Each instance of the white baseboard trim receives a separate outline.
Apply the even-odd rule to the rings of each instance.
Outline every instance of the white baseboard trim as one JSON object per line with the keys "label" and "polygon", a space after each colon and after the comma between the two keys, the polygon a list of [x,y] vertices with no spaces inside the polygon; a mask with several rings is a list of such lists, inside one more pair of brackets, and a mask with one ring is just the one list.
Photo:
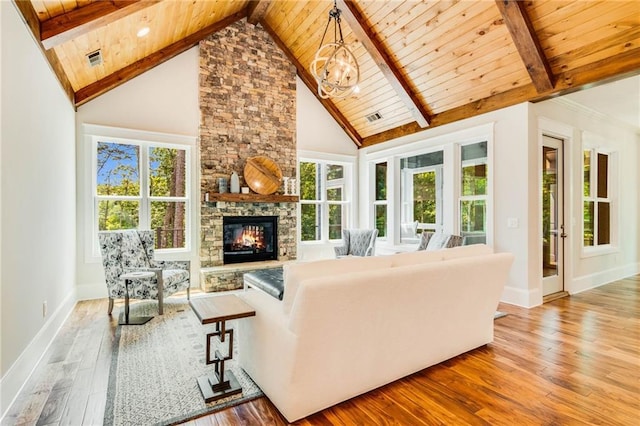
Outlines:
{"label": "white baseboard trim", "polygon": [[0,422],[6,414],[27,381],[40,362],[43,356],[58,333],[64,323],[73,310],[76,303],[76,294],[72,291],[50,317],[7,372],[0,380]]}
{"label": "white baseboard trim", "polygon": [[527,308],[531,308],[540,305],[543,297],[540,294],[540,289],[529,289],[527,290],[509,286],[505,286],[500,301],[506,303]]}
{"label": "white baseboard trim", "polygon": [[640,273],[640,263],[632,263],[627,265],[579,277],[574,277],[568,290],[569,294],[577,294],[612,282],[618,280]]}

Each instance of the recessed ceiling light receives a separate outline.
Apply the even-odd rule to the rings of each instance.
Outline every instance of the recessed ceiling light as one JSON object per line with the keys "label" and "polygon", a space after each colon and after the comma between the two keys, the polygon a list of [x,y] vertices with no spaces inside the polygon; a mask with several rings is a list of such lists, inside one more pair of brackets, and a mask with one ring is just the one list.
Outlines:
{"label": "recessed ceiling light", "polygon": [[137,33],[137,37],[142,37],[146,36],[149,32],[150,31],[149,27],[142,27]]}

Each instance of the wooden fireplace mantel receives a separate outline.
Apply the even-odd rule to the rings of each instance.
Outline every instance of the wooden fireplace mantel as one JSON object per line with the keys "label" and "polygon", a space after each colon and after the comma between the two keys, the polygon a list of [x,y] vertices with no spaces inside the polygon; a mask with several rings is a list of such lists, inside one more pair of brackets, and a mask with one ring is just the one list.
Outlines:
{"label": "wooden fireplace mantel", "polygon": [[265,195],[254,193],[245,194],[239,193],[209,193],[209,203],[219,202],[221,201],[225,202],[248,203],[260,202],[269,203],[290,202],[294,203],[299,201],[299,196],[295,195],[289,195],[275,194]]}

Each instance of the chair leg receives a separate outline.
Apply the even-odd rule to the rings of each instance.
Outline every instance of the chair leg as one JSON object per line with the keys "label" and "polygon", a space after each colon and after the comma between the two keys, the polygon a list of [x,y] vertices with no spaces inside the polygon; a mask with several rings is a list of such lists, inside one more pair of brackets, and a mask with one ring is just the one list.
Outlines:
{"label": "chair leg", "polygon": [[187,287],[187,299],[190,300],[190,287]]}
{"label": "chair leg", "polygon": [[109,299],[108,314],[109,315],[111,315],[113,310],[114,304],[114,299],[110,297]]}

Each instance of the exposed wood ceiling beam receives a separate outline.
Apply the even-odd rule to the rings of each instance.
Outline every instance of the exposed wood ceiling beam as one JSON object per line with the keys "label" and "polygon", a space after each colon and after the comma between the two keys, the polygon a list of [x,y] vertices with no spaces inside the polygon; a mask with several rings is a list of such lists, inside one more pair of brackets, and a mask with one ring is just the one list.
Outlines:
{"label": "exposed wood ceiling beam", "polygon": [[75,94],[75,104],[79,106],[149,70],[158,65],[178,55],[195,46],[202,40],[233,23],[246,17],[246,9],[227,17],[160,50],[118,71],[79,90]]}
{"label": "exposed wood ceiling beam", "polygon": [[265,22],[260,23],[266,31],[294,65],[296,67],[298,75],[308,88],[316,97],[338,124],[353,141],[357,146],[361,146],[362,142],[362,138],[356,130],[338,109],[330,100],[321,98],[318,93],[317,82],[311,74],[298,60],[270,26]]}
{"label": "exposed wood ceiling beam", "polygon": [[537,35],[525,10],[526,6],[524,1],[509,0],[495,0],[498,8],[510,33],[514,43],[538,92],[541,93],[551,90],[554,86],[554,77],[550,66],[540,45]]}
{"label": "exposed wood ceiling beam", "polygon": [[342,17],[365,48],[404,104],[408,108],[416,122],[422,127],[428,127],[430,119],[429,113],[424,107],[394,62],[384,46],[378,40],[375,34],[369,27],[354,1],[348,0],[337,0],[337,4],[342,13]]}
{"label": "exposed wood ceiling beam", "polygon": [[252,24],[256,25],[262,21],[267,12],[270,5],[271,5],[271,1],[267,0],[250,0],[248,6],[247,21]]}
{"label": "exposed wood ceiling beam", "polygon": [[[520,87],[437,114],[432,117],[430,128],[439,126],[525,102],[536,102],[578,91],[587,88],[607,83],[635,75],[640,75],[640,48],[635,48],[615,56],[571,70],[565,72],[559,75],[554,89],[540,93],[533,83]],[[362,143],[362,147],[370,146],[426,130],[421,128],[414,123],[411,123],[364,138]]]}
{"label": "exposed wood ceiling beam", "polygon": [[55,51],[45,49],[40,41],[40,22],[30,0],[14,0],[14,3],[22,16],[25,22],[30,29],[36,43],[42,51],[67,96],[72,104],[74,103],[74,90],[63,68]]}
{"label": "exposed wood ceiling beam", "polygon": [[97,1],[42,22],[40,34],[42,43],[46,50],[66,42],[74,38],[116,21],[126,16],[148,7],[159,2],[159,0],[127,1],[114,0],[112,1]]}

